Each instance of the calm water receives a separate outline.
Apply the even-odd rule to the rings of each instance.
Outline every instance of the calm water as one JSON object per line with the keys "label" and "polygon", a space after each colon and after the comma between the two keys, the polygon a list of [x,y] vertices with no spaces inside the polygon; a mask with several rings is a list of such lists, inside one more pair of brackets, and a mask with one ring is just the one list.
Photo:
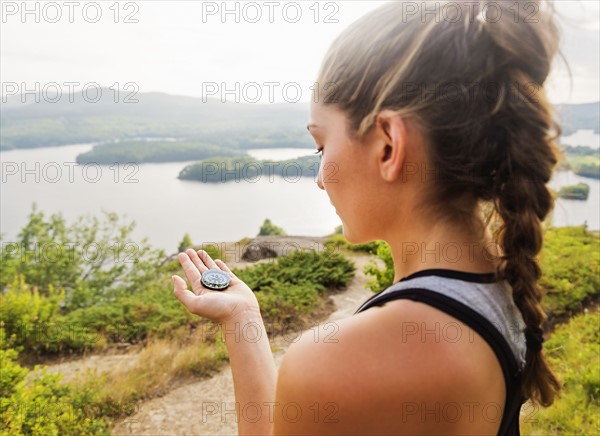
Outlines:
{"label": "calm water", "polygon": [[[91,144],[0,152],[2,166],[2,177],[0,201],[0,231],[5,242],[14,241],[17,234],[25,224],[33,202],[48,216],[52,213],[62,213],[68,223],[83,215],[102,217],[102,210],[119,213],[122,224],[136,221],[136,226],[131,236],[131,242],[138,242],[146,236],[153,246],[174,253],[185,232],[189,233],[194,243],[198,244],[219,241],[232,241],[256,235],[266,217],[292,235],[322,236],[331,232],[341,223],[325,192],[318,189],[313,176],[296,180],[292,171],[287,179],[265,175],[254,182],[244,181],[221,184],[208,184],[177,180],[177,174],[188,162],[152,164],[142,164],[135,167],[100,167],[100,173],[92,166],[87,167],[75,165],[75,156],[92,148]],[[583,224],[586,220],[590,229],[600,229],[600,184],[598,180],[582,178],[568,171],[556,174],[550,185],[554,188],[583,181],[591,186],[588,202],[558,199],[553,218],[556,226]],[[249,152],[256,159],[283,160],[314,153],[314,149],[256,149]]]}
{"label": "calm water", "polygon": [[[82,215],[90,214],[102,218],[102,210],[119,213],[123,224],[136,220],[136,226],[131,236],[132,242],[138,242],[145,236],[154,247],[164,248],[169,254],[175,252],[184,234],[188,233],[195,244],[223,241],[233,241],[256,235],[266,217],[292,235],[321,236],[330,233],[341,223],[325,192],[319,189],[312,177],[298,179],[291,169],[287,178],[265,175],[252,183],[248,181],[208,184],[178,180],[177,175],[189,162],[150,164],[141,164],[136,168],[102,166],[99,174],[94,167],[74,166],[70,176],[70,162],[74,162],[77,154],[90,150],[92,145],[87,144],[24,150],[16,150],[0,153],[3,177],[1,186],[0,219],[4,242],[14,241],[17,234],[25,224],[34,201],[46,215],[61,212],[68,222]],[[314,149],[298,150],[256,150],[253,154],[260,158],[285,159],[300,155],[314,153]],[[10,176],[13,161],[18,166],[17,173]],[[23,163],[25,170],[33,170],[31,174],[24,174],[20,167]],[[35,174],[42,174],[36,182]]]}
{"label": "calm water", "polygon": [[596,134],[593,130],[579,130],[571,135],[561,137],[560,142],[563,144],[574,146],[587,146],[596,149],[600,149],[600,135]]}
{"label": "calm water", "polygon": [[589,184],[590,188],[589,196],[587,201],[582,201],[563,199],[557,199],[553,215],[553,222],[555,226],[581,225],[587,223],[589,230],[600,230],[600,180],[581,177],[575,174],[571,171],[562,171],[556,173],[549,184],[553,189],[558,189],[562,186],[583,183]]}

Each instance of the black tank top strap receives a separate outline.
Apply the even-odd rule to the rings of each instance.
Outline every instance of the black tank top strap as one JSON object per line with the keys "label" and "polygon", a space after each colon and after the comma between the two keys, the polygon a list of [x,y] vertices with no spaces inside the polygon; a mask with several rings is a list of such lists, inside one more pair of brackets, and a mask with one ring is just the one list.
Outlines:
{"label": "black tank top strap", "polygon": [[524,401],[520,392],[521,380],[521,375],[514,355],[505,338],[492,323],[479,313],[468,306],[443,294],[425,288],[410,288],[391,291],[384,294],[376,294],[368,299],[355,313],[356,314],[375,306],[380,306],[390,301],[400,299],[407,299],[427,304],[440,310],[459,320],[477,332],[491,347],[498,359],[504,375],[506,390],[506,401],[498,434],[504,436],[511,436],[520,435],[519,422],[520,409]]}

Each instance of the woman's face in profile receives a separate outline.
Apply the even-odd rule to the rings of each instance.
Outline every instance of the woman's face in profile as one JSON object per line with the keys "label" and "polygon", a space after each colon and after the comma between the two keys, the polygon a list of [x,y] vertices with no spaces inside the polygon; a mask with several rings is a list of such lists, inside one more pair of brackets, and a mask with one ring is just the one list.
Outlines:
{"label": "woman's face in profile", "polygon": [[330,105],[326,106],[312,101],[308,128],[314,139],[317,149],[322,149],[322,153],[317,184],[319,188],[325,190],[343,224],[344,234],[348,241],[355,243],[369,237],[369,227],[373,225],[373,214],[377,209],[377,195],[373,188],[372,168],[376,158],[368,144],[359,143],[348,135],[348,119],[344,112]]}

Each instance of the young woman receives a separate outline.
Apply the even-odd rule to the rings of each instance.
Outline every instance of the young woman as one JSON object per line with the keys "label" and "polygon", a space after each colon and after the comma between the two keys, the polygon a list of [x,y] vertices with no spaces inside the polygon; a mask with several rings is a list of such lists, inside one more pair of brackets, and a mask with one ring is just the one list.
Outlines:
{"label": "young woman", "polygon": [[[518,434],[520,406],[528,399],[544,406],[550,405],[561,386],[543,356],[541,293],[537,283],[541,273],[536,258],[542,246],[543,222],[554,202],[547,186],[558,158],[554,140],[562,133],[542,88],[558,48],[558,31],[551,2],[393,2],[385,4],[355,22],[334,41],[320,69],[308,128],[322,154],[318,185],[328,195],[342,221],[344,234],[351,244],[383,239],[389,244],[394,262],[394,284],[367,300],[353,316],[338,322],[334,341],[314,340],[330,336],[331,331],[306,335],[290,346],[277,373],[255,294],[220,260],[213,260],[203,251],[188,250],[178,256],[193,292],[179,276],[173,276],[175,295],[189,311],[221,323],[230,357],[236,400],[240,409],[239,434]],[[232,285],[223,292],[204,288],[199,277],[206,269],[219,269],[229,273]],[[250,339],[240,335],[250,324],[257,332]]]}

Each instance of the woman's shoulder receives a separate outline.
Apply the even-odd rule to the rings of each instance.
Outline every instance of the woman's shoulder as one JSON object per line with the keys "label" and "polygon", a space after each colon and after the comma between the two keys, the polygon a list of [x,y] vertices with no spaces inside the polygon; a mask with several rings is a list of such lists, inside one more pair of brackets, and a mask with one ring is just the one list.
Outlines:
{"label": "woman's shoulder", "polygon": [[[345,319],[317,326],[291,345],[282,361],[278,382],[278,400],[320,409],[322,419],[329,413],[338,422],[309,422],[307,427],[294,427],[294,431],[319,432],[321,428],[338,431],[385,433],[401,424],[403,431],[412,432],[458,426],[463,429],[464,419],[473,414],[469,429],[479,421],[481,431],[495,431],[500,422],[501,412],[496,422],[483,422],[483,410],[476,410],[488,402],[503,408],[505,393],[502,372],[493,352],[482,338],[459,321],[439,310],[425,304],[408,300],[395,300]],[[498,412],[497,407],[493,411],[487,410],[486,419]],[[457,421],[457,414],[463,417]]]}

